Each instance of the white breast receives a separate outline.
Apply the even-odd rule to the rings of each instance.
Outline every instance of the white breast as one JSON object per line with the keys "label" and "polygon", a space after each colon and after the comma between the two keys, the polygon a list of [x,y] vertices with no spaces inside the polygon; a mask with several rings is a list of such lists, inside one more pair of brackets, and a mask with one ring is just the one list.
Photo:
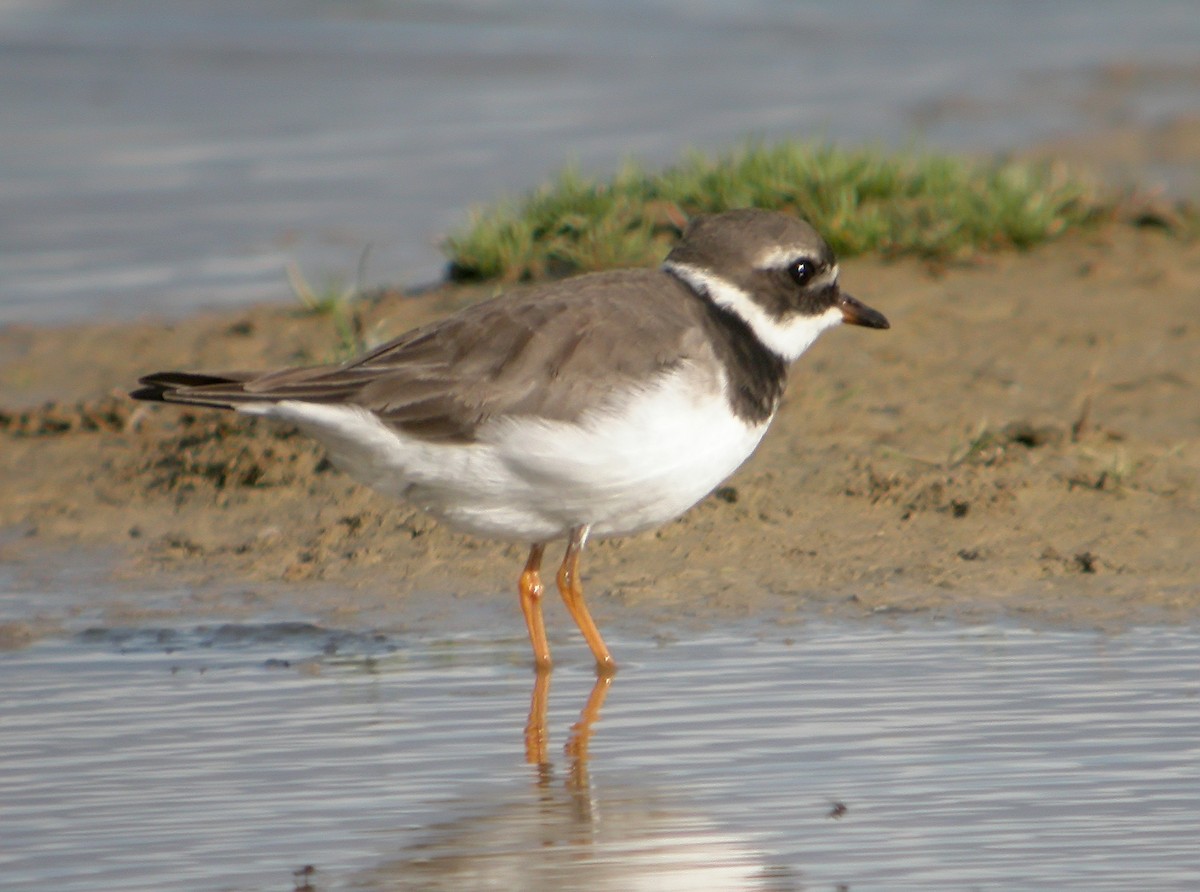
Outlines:
{"label": "white breast", "polygon": [[750,426],[735,416],[716,381],[689,366],[660,378],[654,386],[633,392],[570,423],[523,416],[496,419],[483,427],[472,444],[430,443],[396,432],[363,408],[292,402],[245,405],[242,410],[291,421],[326,446],[334,463],[358,481],[388,495],[409,500],[450,525],[483,536],[536,542],[561,537],[576,525],[592,524],[592,536],[620,535],[656,526],[684,512],[729,476],[754,450],[770,422]]}

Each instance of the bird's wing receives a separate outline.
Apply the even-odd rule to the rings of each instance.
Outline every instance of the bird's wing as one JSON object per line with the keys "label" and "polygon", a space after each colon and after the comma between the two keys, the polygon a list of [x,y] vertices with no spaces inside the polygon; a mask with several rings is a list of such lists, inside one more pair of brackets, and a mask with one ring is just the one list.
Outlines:
{"label": "bird's wing", "polygon": [[[143,379],[138,398],[231,407],[241,403],[291,400],[360,405],[408,435],[439,442],[472,442],[480,425],[498,415],[522,415],[573,422],[589,407],[600,405],[621,390],[642,385],[703,351],[697,299],[676,279],[653,269],[586,275],[497,298],[407,333],[343,365],[285,369],[254,376],[243,372],[210,376],[164,372]],[[662,288],[679,289],[680,294],[663,301]]]}

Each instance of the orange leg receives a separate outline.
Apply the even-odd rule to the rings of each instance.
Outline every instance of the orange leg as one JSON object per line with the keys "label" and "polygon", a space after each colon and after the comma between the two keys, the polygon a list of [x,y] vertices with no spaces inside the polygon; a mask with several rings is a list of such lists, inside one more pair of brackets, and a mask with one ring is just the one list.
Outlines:
{"label": "orange leg", "polygon": [[574,528],[571,532],[563,562],[557,574],[557,584],[567,608],[584,637],[596,660],[598,674],[609,675],[616,671],[616,666],[602,637],[585,604],[579,572],[580,557],[590,528],[586,525]]}
{"label": "orange leg", "polygon": [[532,546],[523,572],[519,582],[520,605],[525,619],[534,656],[535,667],[538,672],[548,671],[551,667],[551,660],[542,611],[541,600],[544,590],[540,575],[540,568],[545,545],[539,543]]}
{"label": "orange leg", "polygon": [[529,765],[548,766],[548,735],[546,727],[546,719],[551,672],[538,672],[535,676],[535,681],[531,699],[530,711],[525,730],[525,738],[526,760]]}

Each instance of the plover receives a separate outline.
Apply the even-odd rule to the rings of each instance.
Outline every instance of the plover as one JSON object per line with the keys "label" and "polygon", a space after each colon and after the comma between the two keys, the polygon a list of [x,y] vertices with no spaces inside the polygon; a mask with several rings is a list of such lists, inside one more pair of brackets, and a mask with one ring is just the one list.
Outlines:
{"label": "plover", "polygon": [[171,371],[145,376],[131,396],[137,399],[230,409],[289,422],[324,445],[332,462],[356,480],[384,494],[408,500],[450,526],[476,535],[531,543],[518,594],[538,669],[552,663],[542,613],[541,565],[547,542],[566,538],[566,551],[555,581],[602,674],[616,666],[585,604],[580,577],[580,556],[589,537],[621,536],[655,527],[685,512],[734,472],[756,448],[779,406],[790,366],[824,330],[843,322],[878,329],[890,327],[884,316],[839,289],[838,266],[828,245],[808,223],[783,213],[744,209],[694,218],[660,267],[587,274],[500,296],[406,333],[348,363],[260,372],[199,373]]}

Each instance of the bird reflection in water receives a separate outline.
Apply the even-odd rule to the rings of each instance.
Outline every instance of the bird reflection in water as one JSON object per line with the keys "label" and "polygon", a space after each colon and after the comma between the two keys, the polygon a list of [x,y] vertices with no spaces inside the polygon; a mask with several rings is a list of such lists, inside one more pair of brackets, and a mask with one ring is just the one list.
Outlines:
{"label": "bird reflection in water", "polygon": [[[578,788],[587,786],[588,745],[593,731],[592,726],[597,721],[613,680],[612,674],[599,674],[578,719],[572,726],[564,751],[569,760],[569,787]],[[538,767],[540,782],[548,781],[552,776],[552,767],[548,755],[548,734],[546,721],[551,675],[547,672],[537,672],[535,676],[529,715],[525,730],[526,762]]]}
{"label": "bird reflection in water", "polygon": [[524,734],[525,760],[533,770],[533,783],[493,785],[444,805],[441,820],[428,826],[417,841],[407,844],[401,854],[354,878],[353,889],[408,890],[517,889],[533,892],[585,889],[596,892],[623,890],[750,890],[784,892],[800,888],[799,877],[790,869],[771,865],[749,840],[721,829],[715,821],[695,811],[682,793],[657,788],[639,776],[623,780],[606,774],[595,784],[589,773],[591,739],[614,681],[612,675],[599,675],[564,745],[566,777],[557,773],[547,723],[551,673],[539,671],[535,677]]}

